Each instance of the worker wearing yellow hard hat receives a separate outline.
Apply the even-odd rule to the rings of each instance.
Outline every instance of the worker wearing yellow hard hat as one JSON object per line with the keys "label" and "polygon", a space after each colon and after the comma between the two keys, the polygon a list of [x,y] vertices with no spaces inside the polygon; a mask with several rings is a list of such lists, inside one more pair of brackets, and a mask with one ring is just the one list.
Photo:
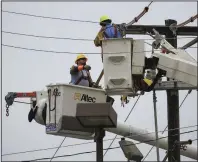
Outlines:
{"label": "worker wearing yellow hard hat", "polygon": [[[70,84],[84,86],[91,87],[100,88],[100,86],[96,85],[97,84],[93,82],[90,74],[91,67],[90,66],[86,64],[88,59],[84,54],[81,53],[76,57],[75,62],[77,65],[78,66],[74,65],[70,68],[71,79]],[[107,102],[111,103],[113,106],[114,100],[112,97],[108,96],[107,96],[106,101]]]}
{"label": "worker wearing yellow hard hat", "polygon": [[[96,37],[94,40],[94,43],[96,47],[102,46],[102,41],[103,39],[118,38],[123,38],[124,35],[123,31],[119,30],[119,28],[114,24],[112,24],[112,21],[110,17],[106,15],[104,15],[100,17],[100,23],[101,28]],[[149,87],[153,85],[153,81],[150,79],[145,78],[138,81],[138,89],[147,90],[148,88]],[[127,98],[128,97],[124,95],[122,96],[121,97],[121,101],[127,103],[129,102]],[[102,54],[103,52],[101,51],[102,60],[103,60],[103,56]]]}
{"label": "worker wearing yellow hard hat", "polygon": [[84,54],[79,54],[76,59],[75,61],[76,65],[78,61],[82,60],[86,62],[87,62],[88,59],[87,58]]}
{"label": "worker wearing yellow hard hat", "polygon": [[100,17],[100,25],[102,26],[106,24],[111,23],[113,21],[108,17],[110,16],[104,15]]}
{"label": "worker wearing yellow hard hat", "polygon": [[111,38],[122,38],[121,32],[119,30],[115,24],[112,24],[112,20],[108,17],[110,16],[104,15],[100,17],[100,23],[99,23],[101,27],[101,28],[96,37],[94,40],[94,43],[96,47],[98,47],[102,45],[101,42],[101,40]]}
{"label": "worker wearing yellow hard hat", "polygon": [[75,60],[75,64],[78,64],[76,65],[78,66],[74,65],[70,68],[71,80],[70,84],[85,86],[90,87],[92,86],[93,82],[91,78],[90,73],[91,68],[90,66],[86,64],[88,59],[87,58],[84,54],[80,53],[80,55],[79,53]]}

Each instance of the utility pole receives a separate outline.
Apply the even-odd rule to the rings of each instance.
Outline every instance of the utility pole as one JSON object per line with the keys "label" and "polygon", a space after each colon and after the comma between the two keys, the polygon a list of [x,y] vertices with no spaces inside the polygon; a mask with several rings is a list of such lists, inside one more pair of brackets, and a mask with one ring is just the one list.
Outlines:
{"label": "utility pole", "polygon": [[[176,89],[169,89],[171,90],[167,90],[167,106],[168,128],[168,161],[171,162],[180,162],[180,149],[179,145],[175,146],[175,149],[173,150],[174,145],[176,141],[180,141],[180,131],[179,126],[180,128],[179,115],[179,91]],[[167,41],[175,48],[177,48],[177,36],[178,35],[174,34],[170,29],[165,35]],[[169,20],[165,20],[165,26],[169,27],[172,24],[177,24],[177,21],[175,20],[167,19]],[[177,84],[177,80],[176,82],[173,84]],[[168,77],[167,80],[170,80]]]}
{"label": "utility pole", "polygon": [[103,128],[96,128],[95,131],[96,129],[95,134],[94,140],[96,143],[96,161],[99,162],[103,162],[103,139],[105,135],[105,132]]}
{"label": "utility pole", "polygon": [[95,130],[94,142],[96,142],[96,161],[99,162],[103,162],[103,139],[105,136],[105,128],[116,128],[117,126],[117,114],[113,108],[111,103],[79,103],[77,104],[76,117],[77,119],[82,126],[82,127],[87,128],[91,128]]}

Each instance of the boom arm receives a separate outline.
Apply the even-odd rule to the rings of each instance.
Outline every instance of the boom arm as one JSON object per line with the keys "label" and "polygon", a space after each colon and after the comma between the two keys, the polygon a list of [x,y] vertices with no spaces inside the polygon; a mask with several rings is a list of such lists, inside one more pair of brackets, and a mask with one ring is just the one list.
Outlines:
{"label": "boom arm", "polygon": [[158,53],[154,53],[153,56],[158,58],[159,59],[157,67],[158,68],[163,70],[166,71],[166,77],[167,77],[190,84],[194,86],[197,86],[197,61],[190,56],[185,50],[181,49],[176,49],[170,44],[154,29],[153,29],[155,36],[156,41],[154,41],[152,45],[154,47],[152,48],[158,49],[161,45],[165,50],[166,48],[167,54]]}
{"label": "boom arm", "polygon": [[[155,142],[156,136],[155,138],[155,133],[152,133],[146,130],[135,127],[133,127],[124,123],[120,122],[117,123],[117,128],[111,128],[105,129],[108,131],[112,133],[114,133],[118,135],[138,141],[154,146],[156,146],[156,140]],[[188,145],[186,150],[181,150],[181,155],[194,159],[198,160],[197,155],[197,147],[192,145]],[[159,148],[166,150],[168,150],[168,144],[166,136],[161,135],[163,134],[158,134],[159,142]]]}

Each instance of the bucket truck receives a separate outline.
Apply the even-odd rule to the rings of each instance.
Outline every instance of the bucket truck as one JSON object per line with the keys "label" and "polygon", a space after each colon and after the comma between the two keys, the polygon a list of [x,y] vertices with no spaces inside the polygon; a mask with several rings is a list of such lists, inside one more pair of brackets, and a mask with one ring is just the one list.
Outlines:
{"label": "bucket truck", "polygon": [[[104,76],[105,89],[101,89],[61,83],[47,85],[47,91],[40,91],[25,93],[9,92],[5,98],[7,105],[7,113],[9,106],[13,104],[15,98],[24,97],[29,97],[31,102],[30,111],[28,117],[30,123],[33,119],[38,123],[44,126],[46,130],[46,134],[89,140],[93,140],[95,135],[93,128],[84,128],[79,122],[76,117],[77,103],[106,103],[106,99],[107,95],[129,95],[134,96],[138,95],[138,90],[134,84],[136,79],[144,77],[145,66],[146,62],[144,46],[144,40],[135,40],[128,38],[123,39],[109,39],[102,42],[103,54]],[[170,78],[174,79],[193,85],[197,86],[197,64],[188,54],[188,53],[181,49],[175,49],[166,41],[156,33],[157,38],[153,45],[156,48],[163,47],[170,53],[166,54],[153,52],[153,56],[156,69],[164,71],[164,75]],[[151,145],[156,146],[155,135],[149,131],[132,126],[119,121],[118,120],[116,128],[105,128],[106,131],[114,133],[121,136],[142,142]],[[197,160],[197,146],[188,146],[185,151],[181,149],[181,155]],[[167,139],[161,134],[159,134],[159,148],[167,150],[168,146]]]}

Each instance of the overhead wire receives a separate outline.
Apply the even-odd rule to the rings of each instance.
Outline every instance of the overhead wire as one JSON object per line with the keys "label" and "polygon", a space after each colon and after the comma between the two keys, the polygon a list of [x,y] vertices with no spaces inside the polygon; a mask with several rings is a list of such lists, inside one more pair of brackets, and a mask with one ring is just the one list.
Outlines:
{"label": "overhead wire", "polygon": [[[6,10],[2,10],[2,12],[12,14],[19,15],[28,16],[40,18],[51,19],[57,20],[61,20],[81,22],[88,23],[99,24],[99,22],[98,21],[82,20],[67,18],[54,17],[46,16],[32,14],[19,12],[10,11]],[[130,24],[132,25],[133,24],[139,20],[147,11],[148,13],[149,6],[154,2],[152,1],[151,1],[148,6],[146,6],[142,12],[129,23]],[[177,25],[176,24],[176,28],[182,27],[188,24],[198,18],[198,14],[195,14],[197,15],[191,17],[187,20]]]}
{"label": "overhead wire", "polygon": [[10,11],[6,10],[2,10],[2,12],[6,13],[19,15],[28,16],[42,18],[48,19],[61,20],[70,21],[83,22],[88,23],[92,23],[96,24],[97,22],[97,24],[100,22],[85,20],[80,20],[68,18],[53,17],[48,16],[44,16],[32,14],[25,13],[19,12]]}
{"label": "overhead wire", "polygon": [[[6,31],[1,31],[4,33],[10,34],[14,34],[26,36],[37,37],[44,38],[61,39],[76,40],[89,41],[93,41],[92,39],[88,39],[74,38],[66,38],[60,37],[44,36],[40,36],[36,35],[28,34],[19,33]],[[55,19],[64,20],[72,21],[87,22],[92,22],[94,21],[89,21],[79,20],[64,18],[50,17],[35,15],[23,13],[8,11],[2,10],[2,12],[5,12],[15,14],[19,14],[29,16],[31,16],[45,18]],[[134,24],[136,22],[147,12],[148,12],[149,6],[154,2],[152,1],[151,1],[148,6],[145,7],[143,11],[144,12],[142,12],[130,22],[130,24]],[[27,48],[17,47],[11,46],[14,48],[26,49]],[[32,49],[30,50],[39,51],[46,52],[46,51],[40,50]],[[64,52],[57,52],[57,51],[54,53],[66,53]],[[194,19],[197,17],[193,16],[195,17],[191,18],[191,19],[195,20]],[[49,52],[55,52],[53,51],[48,51]],[[93,22],[96,23],[100,23],[98,22]],[[196,47],[191,47],[194,48],[198,48]]]}
{"label": "overhead wire", "polygon": [[[90,23],[99,24],[99,22],[97,21],[84,20],[80,20],[68,18],[52,17],[48,16],[44,16],[32,14],[25,13],[19,12],[10,11],[6,10],[2,10],[2,12],[12,14],[27,16],[42,18],[48,19],[61,20],[72,21],[81,22]],[[131,23],[133,24],[139,20],[147,11],[148,13],[149,6],[154,2],[152,1],[151,1],[148,6],[146,6],[142,12],[136,17],[132,21]]]}
{"label": "overhead wire", "polygon": [[[50,19],[60,20],[73,21],[81,22],[90,23],[98,24],[100,22],[95,21],[85,20],[81,20],[68,18],[52,17],[48,16],[44,16],[32,14],[25,13],[19,12],[10,11],[6,10],[2,10],[2,12],[7,13],[19,15],[28,16],[41,18]],[[149,7],[153,2],[152,0],[147,7],[145,7],[143,11],[136,17],[130,22],[130,24],[134,24],[136,22],[147,12],[148,12]],[[177,25],[176,27],[178,28],[188,24],[188,23],[192,22],[196,19],[198,18],[198,14],[195,14],[197,15],[191,17],[187,20],[182,23]]]}
{"label": "overhead wire", "polygon": [[147,7],[149,7],[153,2],[152,0]]}
{"label": "overhead wire", "polygon": [[[193,90],[189,90],[184,98],[181,103],[179,107],[180,109],[188,96],[192,91]],[[151,148],[143,159],[142,162],[146,159],[154,147],[153,145]],[[163,135],[166,130],[168,126],[168,124],[162,132]]]}
{"label": "overhead wire", "polygon": [[[2,44],[2,46],[13,48],[25,50],[31,51],[42,52],[53,53],[57,53],[72,54],[78,54],[81,52],[77,52],[61,51],[45,50],[32,48],[28,48],[17,46],[10,45],[6,44]],[[82,52],[85,54],[90,55],[88,54],[94,55],[92,54],[97,54],[101,55],[101,53],[91,52]],[[148,52],[152,52],[152,50],[144,50],[146,51],[134,52],[132,53],[139,53],[146,52],[144,53]],[[116,53],[111,53],[112,54],[116,54],[129,53],[127,52],[114,52]],[[198,48],[196,47],[188,47],[191,48]],[[105,54],[110,54],[110,53],[102,53]],[[161,51],[159,50],[154,50],[157,51]]]}
{"label": "overhead wire", "polygon": [[[94,21],[84,20],[80,20],[68,18],[52,17],[48,16],[44,16],[32,14],[25,13],[19,12],[10,11],[6,10],[2,10],[2,12],[12,14],[27,16],[42,18],[49,19],[61,20],[72,21],[80,22],[91,23],[98,24],[101,22]],[[151,1],[148,6],[146,6],[142,12],[136,17],[132,20],[133,21],[129,23],[133,24],[139,20],[147,11],[148,13],[149,6],[154,2],[152,1]]]}
{"label": "overhead wire", "polygon": [[[67,54],[65,53],[70,54],[78,54],[81,52],[75,52],[61,51],[44,50],[32,48],[27,48],[23,47],[15,46],[4,44],[1,45],[3,46],[13,48],[21,49],[25,50],[34,51],[41,52],[56,53],[63,53]],[[101,53],[91,52],[82,52],[85,54],[92,54],[90,55],[96,54],[100,54],[101,56]],[[116,53],[111,53],[112,54],[116,54],[129,53],[127,52],[114,52]],[[152,51],[150,50],[146,51],[134,52],[135,53],[150,52]],[[105,54],[110,54],[110,53],[102,53]]]}
{"label": "overhead wire", "polygon": [[[18,32],[14,32],[8,31],[3,30],[2,33],[16,35],[24,36],[29,37],[41,38],[48,39],[68,40],[81,41],[94,41],[93,39],[83,38],[78,38],[64,37],[48,36],[37,35],[33,34],[27,34]],[[188,36],[190,37],[186,37],[170,38],[166,38],[169,39],[183,39],[192,38],[196,38],[192,36]],[[153,38],[149,38],[147,39],[136,39],[139,40],[154,40]]]}
{"label": "overhead wire", "polygon": [[[7,156],[12,155],[25,153],[29,153],[41,151],[45,151],[53,149],[56,149],[60,147],[49,147],[51,148],[39,149],[31,150],[19,152],[16,152],[4,154],[1,156]],[[62,146],[59,148],[65,148],[75,146],[77,146],[91,144],[95,144],[95,142],[81,142],[83,143],[73,144]],[[125,136],[125,138],[130,137],[141,136],[150,134],[154,134],[156,132],[151,132],[147,133],[137,134],[133,135]],[[181,130],[183,129],[196,127],[198,125],[193,125],[191,126],[187,126],[173,129],[167,130],[164,131],[170,131],[179,129]],[[103,140],[104,142],[109,141],[114,139],[115,138],[111,138],[109,139],[105,139]],[[117,137],[116,139],[121,139],[121,137]],[[158,131],[158,133],[163,132],[164,130],[162,131]]]}
{"label": "overhead wire", "polygon": [[[79,155],[93,153],[97,151],[88,151],[86,152],[82,152],[73,154],[69,154],[65,155],[55,156],[54,158],[66,157]],[[146,142],[152,142],[157,140],[155,140],[145,140],[145,141],[132,144],[128,144],[127,146],[135,145],[142,144]],[[193,132],[197,132],[197,129],[195,130],[185,132],[179,133],[180,135],[185,134],[191,133]],[[29,160],[31,161],[46,160],[51,158],[41,158],[39,159]],[[119,146],[115,147],[108,148],[109,151],[110,150],[117,149],[121,147]],[[158,139],[159,140],[166,138],[168,138],[168,136],[164,136],[166,137],[162,137]],[[179,135],[177,134],[173,135],[171,136],[174,136]],[[103,149],[103,150],[107,150],[107,149]]]}
{"label": "overhead wire", "polygon": [[49,36],[45,36],[30,34],[28,34],[16,32],[4,31],[1,32],[3,33],[15,35],[25,36],[30,37],[44,38],[51,39],[56,39],[67,40],[71,40],[86,41],[93,41],[95,40],[89,39],[75,38],[63,37],[59,37]]}
{"label": "overhead wire", "polygon": [[66,138],[65,136],[64,138],[59,146],[54,154],[50,160],[50,162],[52,161],[58,151],[62,145]]}
{"label": "overhead wire", "polygon": [[[128,119],[131,113],[135,107],[138,101],[141,96],[138,96],[138,97],[136,101],[131,109],[124,122],[126,122]],[[110,144],[103,156],[103,157],[107,154],[108,150],[108,148],[110,148],[117,137],[119,135],[116,135]]]}
{"label": "overhead wire", "polygon": [[[64,18],[60,18],[54,17],[44,16],[29,14],[17,12],[10,11],[4,10],[1,11],[4,12],[15,14],[23,15],[28,16],[38,17],[45,18],[56,19],[63,20],[74,21],[85,22],[98,23],[100,22],[89,21],[79,20]],[[46,36],[41,36],[30,34],[26,34],[13,32],[5,31],[1,31],[4,33],[14,34],[26,36],[38,37],[43,38],[61,39],[75,40],[92,41],[93,41],[92,39],[88,39],[76,38],[66,38],[58,37],[48,36],[50,37]],[[147,12],[148,12],[148,10],[149,6],[154,2],[152,1],[151,1],[148,6],[145,7],[142,13],[141,13],[130,22],[130,24],[134,24],[136,22]],[[193,19],[193,22],[196,17],[197,19],[197,15],[194,15],[196,16],[190,18],[190,19],[184,22],[192,21]]]}

